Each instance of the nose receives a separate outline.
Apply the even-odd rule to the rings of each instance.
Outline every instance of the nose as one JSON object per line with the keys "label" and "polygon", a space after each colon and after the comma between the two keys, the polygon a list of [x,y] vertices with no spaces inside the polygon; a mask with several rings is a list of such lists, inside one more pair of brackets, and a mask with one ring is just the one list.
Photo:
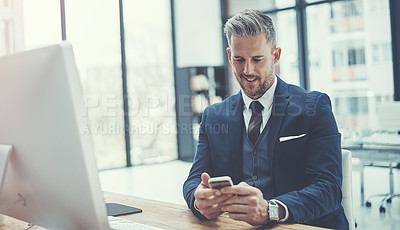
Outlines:
{"label": "nose", "polygon": [[249,75],[253,74],[254,70],[254,65],[250,62],[252,61],[246,61],[244,69],[244,74]]}

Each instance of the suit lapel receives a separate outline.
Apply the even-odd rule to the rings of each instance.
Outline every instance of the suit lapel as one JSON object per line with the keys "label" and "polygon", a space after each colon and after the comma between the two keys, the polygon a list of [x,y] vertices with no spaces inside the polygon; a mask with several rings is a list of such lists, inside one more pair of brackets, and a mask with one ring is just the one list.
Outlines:
{"label": "suit lapel", "polygon": [[284,116],[285,116],[287,107],[289,102],[288,85],[284,82],[277,76],[277,85],[274,96],[274,100],[272,110],[271,116],[268,121],[269,125],[268,142],[268,154],[269,152],[273,158],[274,153],[275,145],[278,139],[279,132]]}
{"label": "suit lapel", "polygon": [[236,184],[242,181],[242,155],[243,133],[244,124],[243,115],[243,108],[244,104],[242,98],[240,91],[232,101],[230,105],[229,112],[229,147],[231,159],[231,166],[232,164],[231,173],[233,182]]}

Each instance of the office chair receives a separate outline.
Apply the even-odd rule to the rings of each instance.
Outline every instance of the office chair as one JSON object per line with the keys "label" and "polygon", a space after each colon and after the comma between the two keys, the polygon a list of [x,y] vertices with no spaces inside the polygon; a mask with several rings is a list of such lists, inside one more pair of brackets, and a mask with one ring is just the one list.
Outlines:
{"label": "office chair", "polygon": [[345,213],[346,216],[349,223],[349,228],[350,230],[354,230],[356,228],[356,224],[354,216],[353,207],[352,181],[352,156],[350,151],[348,150],[342,149],[342,172],[343,176],[342,187],[342,201],[341,203],[344,209]]}
{"label": "office chair", "polygon": [[[383,133],[375,136],[375,141],[380,142],[393,144],[397,145],[399,139],[395,132],[400,135],[400,118],[398,115],[400,112],[400,102],[394,101],[396,102],[392,102],[380,103],[378,106],[378,118],[381,131],[382,130],[390,131],[391,133],[387,134]],[[376,162],[372,162],[364,166],[368,166],[389,168],[389,192],[382,194],[376,194],[369,197],[365,203],[366,207],[371,207],[370,199],[374,197],[383,197],[379,209],[380,213],[385,213],[386,209],[385,207],[385,203],[391,203],[393,198],[400,197],[400,194],[394,192],[393,169],[400,169],[400,163],[392,161],[387,161],[388,164],[379,164]],[[362,193],[363,191],[363,177],[362,180]]]}
{"label": "office chair", "polygon": [[[400,163],[393,167],[393,163],[389,163],[389,193],[379,194],[375,194],[368,197],[366,203],[365,201],[365,205],[368,207],[371,207],[371,204],[370,199],[374,197],[383,197],[383,199],[381,201],[379,209],[380,213],[384,213],[386,212],[385,203],[391,203],[393,198],[398,197],[400,197],[400,194],[398,193],[394,193],[393,171],[393,168],[400,168]],[[385,166],[380,166],[383,167],[387,167]]]}

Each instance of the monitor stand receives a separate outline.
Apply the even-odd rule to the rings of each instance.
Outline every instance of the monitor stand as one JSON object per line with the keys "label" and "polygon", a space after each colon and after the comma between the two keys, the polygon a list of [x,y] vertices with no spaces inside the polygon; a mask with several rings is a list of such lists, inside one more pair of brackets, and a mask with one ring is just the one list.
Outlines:
{"label": "monitor stand", "polygon": [[[11,145],[6,145],[0,144],[0,197],[1,197],[3,190],[8,166],[12,152],[13,152],[13,146]],[[17,195],[18,197],[12,204],[6,205],[2,204],[3,206],[0,205],[0,227],[1,225],[1,213],[6,210],[17,205],[21,204],[25,206],[26,204],[25,199],[22,195],[18,193]]]}
{"label": "monitor stand", "polygon": [[0,194],[1,194],[3,187],[7,169],[8,163],[10,161],[10,157],[13,150],[13,146],[11,145],[6,145],[0,144]]}

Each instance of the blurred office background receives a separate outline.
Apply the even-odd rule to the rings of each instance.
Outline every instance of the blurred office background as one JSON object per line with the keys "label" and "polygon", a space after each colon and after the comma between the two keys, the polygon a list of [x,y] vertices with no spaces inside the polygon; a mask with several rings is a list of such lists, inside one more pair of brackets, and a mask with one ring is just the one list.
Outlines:
{"label": "blurred office background", "polygon": [[[178,183],[179,190],[185,176],[195,153],[198,129],[202,111],[208,105],[222,100],[238,91],[239,87],[231,73],[225,50],[227,45],[222,28],[228,18],[246,8],[258,9],[273,18],[277,32],[277,43],[282,49],[281,59],[276,68],[276,73],[284,80],[308,89],[326,92],[332,100],[333,108],[345,146],[353,141],[379,133],[396,133],[400,127],[381,127],[380,105],[400,101],[400,32],[399,1],[395,0],[179,0],[84,0],[0,0],[0,55],[5,55],[66,40],[72,43],[85,97],[85,103],[82,107],[82,115],[89,118],[90,124],[81,134],[92,136],[98,167],[104,178],[114,178],[135,168],[144,176],[151,174],[169,174],[163,171],[175,170],[178,176],[171,180]],[[365,183],[379,173],[381,179],[375,178],[374,187],[386,187],[382,190],[388,192],[387,166],[381,168],[367,169]],[[360,180],[355,180],[358,184],[353,186],[355,195],[355,205],[367,224],[368,208],[360,205]],[[388,220],[400,224],[400,208],[395,208]],[[130,173],[122,182],[107,183],[110,189],[117,183],[130,183]],[[396,169],[394,175],[397,192],[399,179]],[[123,191],[129,192],[130,185],[124,187]],[[161,164],[160,172],[153,167]],[[150,171],[142,171],[145,164]],[[171,163],[170,169],[163,167]]]}

